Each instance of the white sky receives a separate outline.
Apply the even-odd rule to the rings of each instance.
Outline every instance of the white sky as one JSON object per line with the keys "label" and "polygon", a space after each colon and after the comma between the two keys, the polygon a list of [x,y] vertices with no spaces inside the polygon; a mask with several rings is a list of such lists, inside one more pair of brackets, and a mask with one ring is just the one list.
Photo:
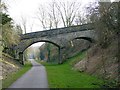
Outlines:
{"label": "white sky", "polygon": [[[42,26],[41,28],[40,23],[36,18],[35,19],[37,11],[40,4],[46,4],[44,3],[48,2],[48,0],[6,0],[6,2],[7,2],[9,6],[8,7],[8,12],[9,14],[13,19],[15,23],[20,24],[21,22],[21,17],[22,17],[26,18],[27,22],[27,33],[31,32],[40,31],[42,30]],[[77,0],[80,1],[84,4],[83,5],[89,2],[94,1],[96,0]],[[33,45],[35,46],[42,45],[40,44],[35,44],[37,45]],[[32,25],[33,25],[32,31],[31,29],[30,25],[31,27]],[[59,0],[62,1],[67,1],[65,0]],[[51,1],[53,0],[49,0],[49,3]],[[67,0],[70,1],[72,0]]]}
{"label": "white sky", "polygon": [[[47,1],[47,3],[53,0],[2,0],[5,1],[8,3],[8,12],[9,14],[13,19],[15,23],[20,24],[21,22],[21,17],[26,18],[27,24],[27,33],[32,32],[39,31],[43,30],[42,29],[40,22],[36,17],[38,16],[36,15],[39,7],[41,3],[42,4],[46,4]],[[90,2],[99,1],[97,0],[77,0],[75,1],[82,2],[83,7],[84,5],[89,3]],[[73,1],[71,0],[58,0],[61,1]],[[31,26],[33,26],[32,30],[31,31]],[[113,1],[115,0],[110,0]],[[74,1],[76,0],[72,0]],[[106,0],[102,0],[104,1]]]}
{"label": "white sky", "polygon": [[[43,28],[39,25],[41,25],[39,21],[39,20],[36,19],[37,15],[36,16],[38,8],[41,3],[43,4],[44,3],[52,1],[52,0],[47,1],[49,0],[6,0],[9,6],[8,8],[8,12],[15,22],[15,23],[20,24],[21,22],[21,17],[26,18],[27,24],[27,33],[32,32],[39,31],[43,30],[41,29]],[[91,2],[89,1],[94,1],[96,0],[77,0],[80,1],[84,4],[84,3],[88,3],[88,1]],[[33,25],[32,31],[31,30],[31,26]],[[62,1],[67,1],[65,0],[59,0]],[[72,0],[67,0],[70,1]]]}

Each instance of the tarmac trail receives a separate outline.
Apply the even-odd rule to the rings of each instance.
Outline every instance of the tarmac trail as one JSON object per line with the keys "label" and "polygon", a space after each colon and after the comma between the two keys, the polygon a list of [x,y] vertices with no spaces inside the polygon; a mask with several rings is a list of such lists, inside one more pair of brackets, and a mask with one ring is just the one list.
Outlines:
{"label": "tarmac trail", "polygon": [[31,62],[33,66],[32,68],[21,77],[10,86],[9,88],[48,88],[48,83],[47,78],[46,71],[44,66],[38,63],[34,60],[31,60]]}

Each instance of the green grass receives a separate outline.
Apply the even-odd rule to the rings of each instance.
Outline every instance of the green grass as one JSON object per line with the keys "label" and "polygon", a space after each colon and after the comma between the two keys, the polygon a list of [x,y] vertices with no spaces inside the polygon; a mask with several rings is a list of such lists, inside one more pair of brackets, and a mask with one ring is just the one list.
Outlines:
{"label": "green grass", "polygon": [[69,59],[64,63],[60,65],[50,64],[46,64],[44,61],[44,63],[42,62],[43,65],[45,65],[47,72],[49,87],[52,88],[99,88],[99,86],[94,84],[102,84],[103,82],[103,81],[94,76],[89,75],[85,73],[76,71],[72,69],[72,65],[80,60],[84,57],[86,53],[84,52],[85,53],[80,53],[73,57]]}
{"label": "green grass", "polygon": [[32,67],[32,64],[30,62],[26,62],[26,64],[19,70],[18,71],[8,75],[8,77],[2,81],[2,88],[7,88],[14,82],[19,78],[25,73]]}
{"label": "green grass", "polygon": [[74,56],[72,57],[68,60],[70,65],[72,65],[72,66],[79,62],[81,60],[86,56],[86,52],[84,51],[85,52],[80,52]]}

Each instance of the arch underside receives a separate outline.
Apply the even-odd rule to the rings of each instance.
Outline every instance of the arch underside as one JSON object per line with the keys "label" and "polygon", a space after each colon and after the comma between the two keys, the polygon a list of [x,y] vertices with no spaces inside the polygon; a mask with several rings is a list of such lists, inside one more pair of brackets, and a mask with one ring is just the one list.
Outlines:
{"label": "arch underside", "polygon": [[92,43],[96,42],[95,41],[94,39],[87,37],[77,37],[72,40],[72,41],[76,39],[81,39],[86,40]]}
{"label": "arch underside", "polygon": [[20,50],[18,51],[20,52],[24,52],[25,50],[26,49],[33,44],[40,42],[47,42],[52,44],[59,48],[60,46],[57,44],[51,41],[47,40],[36,40],[38,41],[31,40],[33,41],[29,40],[31,41],[27,40],[25,40],[21,42],[16,49]]}

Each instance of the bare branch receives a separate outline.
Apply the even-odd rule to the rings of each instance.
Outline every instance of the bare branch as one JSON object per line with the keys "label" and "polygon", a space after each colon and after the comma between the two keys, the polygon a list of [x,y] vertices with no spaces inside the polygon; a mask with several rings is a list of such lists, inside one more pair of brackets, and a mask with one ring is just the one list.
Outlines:
{"label": "bare branch", "polygon": [[24,33],[26,33],[27,25],[27,19],[25,17],[21,16],[21,27],[23,27]]}

